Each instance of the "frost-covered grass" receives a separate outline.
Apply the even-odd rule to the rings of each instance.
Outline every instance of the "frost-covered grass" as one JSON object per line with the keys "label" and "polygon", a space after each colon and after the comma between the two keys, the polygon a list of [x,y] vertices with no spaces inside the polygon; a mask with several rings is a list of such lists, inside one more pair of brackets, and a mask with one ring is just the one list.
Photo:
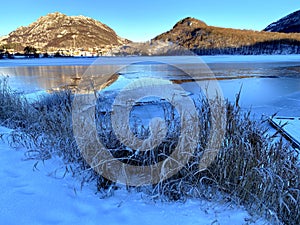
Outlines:
{"label": "frost-covered grass", "polygon": [[10,145],[18,147],[20,145],[27,148],[28,150],[26,154],[29,159],[46,160],[50,158],[54,155],[61,157],[66,161],[66,171],[74,172],[80,168],[80,170],[87,168],[87,165],[81,156],[80,152],[76,145],[76,142],[73,136],[72,123],[71,124],[72,118],[71,112],[73,95],[71,91],[56,92],[48,95],[40,96],[38,100],[30,103],[21,95],[12,91],[7,85],[7,78],[0,80],[0,104],[0,115],[1,125],[14,129],[14,131],[9,138]]}
{"label": "frost-covered grass", "polygon": [[[190,198],[202,198],[215,199],[221,192],[231,200],[243,204],[252,212],[267,217],[275,223],[280,222],[287,224],[297,224],[300,219],[300,171],[297,153],[288,146],[284,144],[282,140],[276,141],[268,135],[267,131],[262,121],[252,121],[250,113],[241,112],[237,100],[236,104],[226,103],[227,118],[225,138],[221,148],[214,162],[205,170],[199,171],[199,164],[208,139],[210,123],[210,108],[206,100],[202,100],[198,107],[201,128],[200,138],[198,147],[189,163],[174,176],[157,184],[140,188],[155,198],[166,200],[186,200]],[[0,81],[0,123],[15,130],[9,137],[10,144],[15,146],[20,145],[24,146],[28,149],[27,156],[32,159],[41,160],[46,160],[54,156],[60,156],[65,162],[66,166],[65,171],[81,177],[83,183],[90,180],[96,180],[99,192],[112,191],[116,185],[93,172],[83,159],[77,146],[73,135],[72,122],[72,105],[73,95],[71,91],[56,92],[45,96],[33,103],[29,103],[24,98],[10,90],[5,79]],[[156,150],[161,153],[153,156],[143,155],[134,159],[141,165],[148,165],[149,161],[158,160],[158,156],[163,153],[169,155],[164,149],[171,149],[176,140],[169,139],[167,143]],[[112,140],[109,131],[102,133],[99,126],[99,134],[103,137],[103,141]],[[127,161],[133,160],[129,152],[121,152],[116,157],[128,157]]]}

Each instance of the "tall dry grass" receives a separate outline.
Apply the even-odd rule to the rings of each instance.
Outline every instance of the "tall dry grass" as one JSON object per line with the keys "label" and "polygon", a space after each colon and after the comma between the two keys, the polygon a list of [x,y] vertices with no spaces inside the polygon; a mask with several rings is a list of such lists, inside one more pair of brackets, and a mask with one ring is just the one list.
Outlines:
{"label": "tall dry grass", "polygon": [[65,170],[74,173],[81,173],[82,170],[89,170],[88,166],[83,159],[77,146],[73,135],[72,122],[72,106],[73,94],[71,90],[56,92],[38,97],[36,101],[32,102],[27,101],[23,95],[15,92],[8,86],[8,77],[0,79],[0,125],[9,127],[15,130],[8,138],[8,142],[14,147],[22,146],[27,149],[26,155],[28,159],[39,160],[47,160],[54,156],[60,157],[66,162],[66,166]]}

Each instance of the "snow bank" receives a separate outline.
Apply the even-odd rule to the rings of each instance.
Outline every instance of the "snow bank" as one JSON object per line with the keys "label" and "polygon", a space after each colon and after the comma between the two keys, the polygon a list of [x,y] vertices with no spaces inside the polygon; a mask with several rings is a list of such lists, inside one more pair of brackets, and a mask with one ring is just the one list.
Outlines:
{"label": "snow bank", "polygon": [[[0,162],[1,166],[0,173],[0,206],[1,224],[12,225],[20,224],[25,225],[29,225],[42,224],[46,225],[59,224],[98,224],[96,225],[107,224],[112,225],[116,224],[133,225],[162,224],[202,224],[245,224],[247,220],[249,225],[253,219],[243,208],[232,205],[228,203],[224,204],[215,203],[202,200],[190,200],[184,203],[165,203],[149,201],[147,198],[142,198],[142,194],[134,192],[130,193],[124,190],[118,190],[112,197],[101,199],[95,193],[95,185],[85,186],[80,190],[80,182],[69,176],[62,178],[64,167],[62,163],[59,159],[52,159],[47,161],[43,164],[39,163],[36,169],[33,167],[34,161],[25,160],[24,151],[20,150],[16,151],[10,148],[7,144],[0,142]],[[1,127],[0,132],[4,138],[11,130]],[[265,221],[260,220],[252,223],[255,224],[266,224]]]}

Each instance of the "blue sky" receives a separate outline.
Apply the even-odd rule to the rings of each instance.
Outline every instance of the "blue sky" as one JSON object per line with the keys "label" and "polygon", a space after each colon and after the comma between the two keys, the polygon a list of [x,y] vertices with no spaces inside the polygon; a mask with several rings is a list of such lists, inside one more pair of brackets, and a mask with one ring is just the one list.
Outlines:
{"label": "blue sky", "polygon": [[145,1],[141,0],[105,0],[18,0],[6,0],[1,2],[0,27],[0,36],[7,34],[20,26],[27,26],[38,18],[51,12],[59,11],[68,15],[82,15],[91,17],[105,23],[116,31],[119,36],[135,41],[146,41],[165,31],[169,30],[179,20],[185,17],[190,16],[204,21],[209,25],[235,28],[260,30],[266,27],[267,25],[292,12],[300,9],[300,1],[294,0],[224,0],[179,0],[175,1],[167,0],[149,0]]}

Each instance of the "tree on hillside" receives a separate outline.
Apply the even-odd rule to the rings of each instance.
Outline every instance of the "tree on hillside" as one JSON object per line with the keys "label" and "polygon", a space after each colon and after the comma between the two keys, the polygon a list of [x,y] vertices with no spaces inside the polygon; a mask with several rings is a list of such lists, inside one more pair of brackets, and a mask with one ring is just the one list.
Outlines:
{"label": "tree on hillside", "polygon": [[36,54],[37,50],[37,49],[31,46],[26,46],[24,49],[24,54],[28,55],[32,54]]}

